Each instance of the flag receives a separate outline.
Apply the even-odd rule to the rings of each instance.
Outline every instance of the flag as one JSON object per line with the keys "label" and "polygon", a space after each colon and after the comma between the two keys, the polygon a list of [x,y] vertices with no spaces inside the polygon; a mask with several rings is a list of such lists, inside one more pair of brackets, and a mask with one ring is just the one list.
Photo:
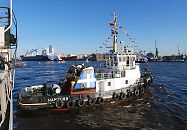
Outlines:
{"label": "flag", "polygon": [[109,23],[110,27],[113,27],[114,25],[114,23]]}
{"label": "flag", "polygon": [[125,29],[123,29],[123,31],[129,38],[129,35]]}

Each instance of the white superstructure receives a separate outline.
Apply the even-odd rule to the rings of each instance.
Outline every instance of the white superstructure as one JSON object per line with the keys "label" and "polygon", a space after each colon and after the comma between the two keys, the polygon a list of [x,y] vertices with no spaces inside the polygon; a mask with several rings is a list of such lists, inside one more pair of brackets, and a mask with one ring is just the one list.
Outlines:
{"label": "white superstructure", "polygon": [[139,64],[135,64],[136,56],[133,51],[133,49],[130,49],[126,46],[124,47],[122,51],[118,52],[117,47],[117,32],[118,28],[117,23],[117,17],[115,13],[114,14],[114,23],[112,23],[113,27],[113,34],[112,32],[113,38],[113,50],[110,50],[110,52],[105,54],[105,58],[106,62],[105,65],[96,72],[96,92],[102,92],[116,90],[126,88],[130,86],[135,84],[140,78],[140,71]]}

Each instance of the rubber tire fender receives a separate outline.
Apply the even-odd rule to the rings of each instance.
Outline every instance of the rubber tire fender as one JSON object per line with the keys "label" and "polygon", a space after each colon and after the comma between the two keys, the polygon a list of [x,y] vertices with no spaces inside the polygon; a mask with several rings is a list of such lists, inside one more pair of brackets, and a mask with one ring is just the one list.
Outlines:
{"label": "rubber tire fender", "polygon": [[115,93],[114,92],[113,96],[112,96],[114,100],[118,101],[119,99],[119,95]]}
{"label": "rubber tire fender", "polygon": [[124,93],[120,93],[119,99],[120,98],[122,100],[126,99],[126,94]]}
{"label": "rubber tire fender", "polygon": [[95,98],[91,97],[88,99],[88,105],[92,105],[95,104],[95,100],[96,102]]}
{"label": "rubber tire fender", "polygon": [[137,89],[134,90],[134,95],[137,96],[141,95],[140,94],[140,91]]}
{"label": "rubber tire fender", "polygon": [[153,82],[153,76],[150,76],[151,82],[152,84]]}
{"label": "rubber tire fender", "polygon": [[133,94],[130,90],[127,95],[128,95],[128,98],[132,98],[133,96]]}
{"label": "rubber tire fender", "polygon": [[73,100],[69,100],[68,102],[67,100],[67,107],[69,108],[73,108],[74,106],[74,101]]}
{"label": "rubber tire fender", "polygon": [[151,79],[147,81],[149,82],[147,83],[149,87],[151,84]]}
{"label": "rubber tire fender", "polygon": [[99,104],[103,104],[104,100],[102,97],[98,97],[97,100],[98,105]]}
{"label": "rubber tire fender", "polygon": [[143,94],[145,90],[144,89],[142,86],[140,89],[141,94],[142,93]]}
{"label": "rubber tire fender", "polygon": [[61,99],[57,99],[55,102],[56,109],[57,108],[59,109],[62,108],[64,104],[62,100]]}
{"label": "rubber tire fender", "polygon": [[85,103],[83,99],[80,99],[80,101],[79,99],[77,103],[78,107],[82,107],[86,104]]}

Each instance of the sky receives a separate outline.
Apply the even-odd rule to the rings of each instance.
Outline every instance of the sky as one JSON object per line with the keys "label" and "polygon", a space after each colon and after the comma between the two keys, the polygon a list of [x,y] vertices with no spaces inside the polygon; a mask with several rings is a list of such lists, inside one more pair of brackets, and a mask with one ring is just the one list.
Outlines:
{"label": "sky", "polygon": [[[26,50],[37,49],[41,52],[41,49],[52,45],[57,53],[74,53],[72,54],[81,53],[89,53],[102,52],[106,51],[105,47],[99,48],[111,34],[111,29],[108,23],[113,20],[111,13],[115,10],[120,24],[128,33],[130,38],[135,38],[138,49],[144,51],[145,49],[147,53],[151,51],[154,52],[155,48],[155,40],[156,38],[159,55],[168,55],[177,54],[178,52],[177,46],[179,46],[181,53],[187,53],[187,0],[13,0],[13,8],[17,18],[18,24],[19,39],[18,54],[24,54]],[[119,38],[125,42],[123,43],[131,45],[129,41],[121,30]]]}

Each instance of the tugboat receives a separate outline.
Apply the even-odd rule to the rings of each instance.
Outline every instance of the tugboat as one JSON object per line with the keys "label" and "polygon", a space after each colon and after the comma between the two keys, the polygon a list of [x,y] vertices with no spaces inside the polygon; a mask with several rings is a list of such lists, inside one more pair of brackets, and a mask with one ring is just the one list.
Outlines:
{"label": "tugboat", "polygon": [[117,17],[114,12],[113,33],[112,32],[113,40],[113,48],[109,52],[105,54],[105,63],[103,67],[96,69],[92,66],[76,65],[72,65],[69,70],[64,80],[63,80],[58,84],[50,84],[52,85],[45,84],[26,87],[22,89],[18,97],[18,105],[21,110],[32,110],[44,108],[55,108],[59,109],[64,108],[76,108],[85,106],[89,106],[99,104],[103,104],[121,100],[128,100],[138,96],[144,94],[146,87],[150,85],[153,81],[153,77],[149,71],[147,70],[141,73],[139,65],[135,63],[136,57],[132,49],[128,48],[127,46],[120,52],[117,51],[117,34],[118,29],[117,22]]}
{"label": "tugboat", "polygon": [[0,5],[0,130],[12,130],[13,128],[13,96],[12,92],[14,88],[14,79],[15,71],[14,67],[12,67],[15,62],[16,58],[17,45],[17,21],[12,9],[12,0],[7,0],[5,1],[0,3],[4,3]]}

